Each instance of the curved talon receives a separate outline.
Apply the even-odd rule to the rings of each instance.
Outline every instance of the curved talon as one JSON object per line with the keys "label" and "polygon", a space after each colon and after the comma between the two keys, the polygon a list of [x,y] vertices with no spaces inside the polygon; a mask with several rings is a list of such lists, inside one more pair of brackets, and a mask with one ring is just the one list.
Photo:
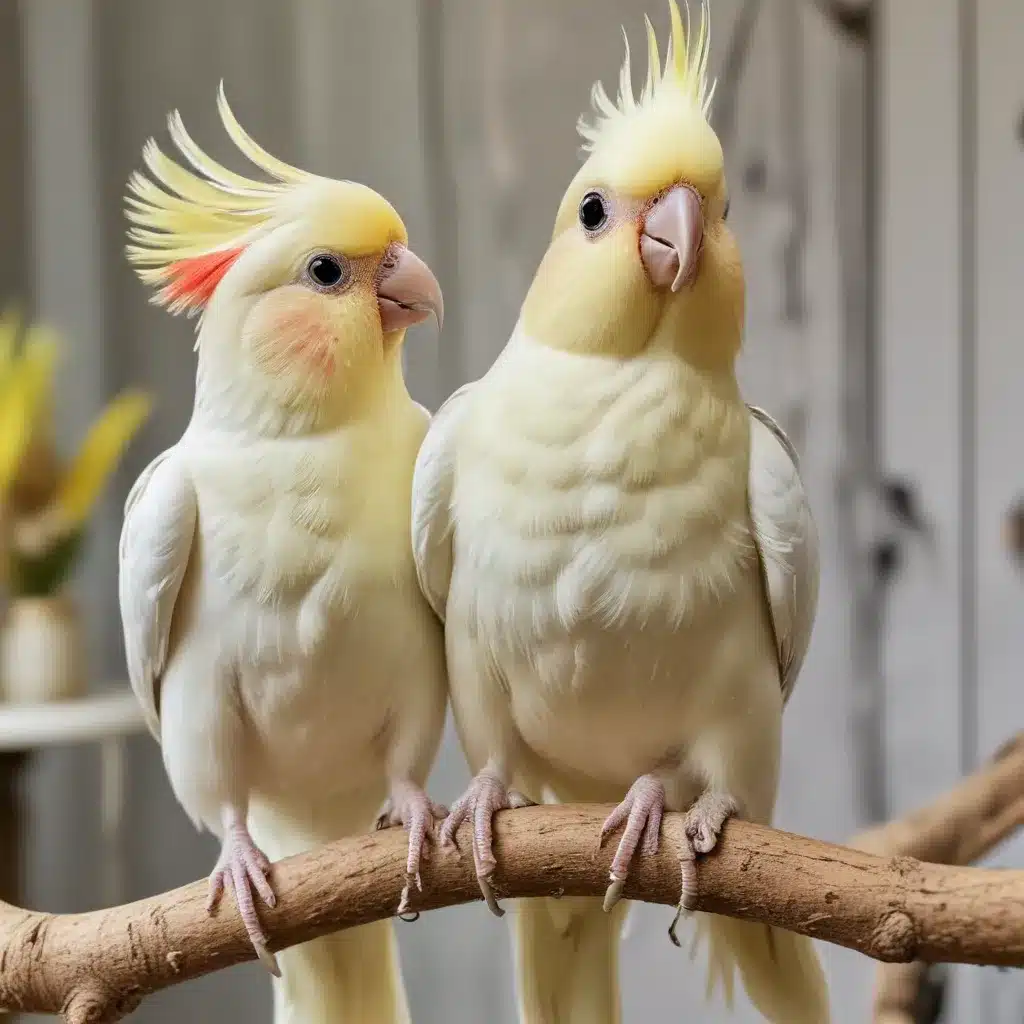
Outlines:
{"label": "curved talon", "polygon": [[496,916],[500,918],[505,915],[505,911],[498,903],[493,889],[487,876],[478,875],[478,884],[484,899],[489,910]]}
{"label": "curved talon", "polygon": [[271,975],[277,978],[281,977],[281,971],[276,957],[265,945],[258,943],[253,943],[258,958]]}
{"label": "curved talon", "polygon": [[603,908],[606,913],[610,912],[620,900],[625,886],[625,879],[618,879],[612,876],[611,883],[606,891],[603,904]]}
{"label": "curved talon", "polygon": [[678,949],[682,947],[677,935],[677,930],[678,924],[684,913],[681,905],[677,907],[676,912],[668,930],[668,935],[671,941]]}
{"label": "curved talon", "polygon": [[680,861],[681,875],[681,888],[680,899],[677,905],[676,912],[668,930],[669,938],[675,946],[681,947],[677,934],[678,923],[684,918],[688,917],[696,910],[698,893],[697,888],[697,876],[695,860],[684,856]]}
{"label": "curved talon", "polygon": [[[419,892],[422,891],[422,885],[418,876],[414,878],[407,877],[406,882],[403,887],[398,908],[396,914],[400,919],[413,921],[419,918],[419,911],[410,911],[410,899],[413,885],[415,884]],[[409,917],[410,914],[414,916]]]}

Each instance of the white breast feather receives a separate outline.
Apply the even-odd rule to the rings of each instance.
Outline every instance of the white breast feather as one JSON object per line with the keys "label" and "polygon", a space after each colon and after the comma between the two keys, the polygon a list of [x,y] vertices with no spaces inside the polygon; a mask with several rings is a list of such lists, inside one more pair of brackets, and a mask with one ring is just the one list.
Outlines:
{"label": "white breast feather", "polygon": [[735,460],[746,456],[745,415],[734,404],[718,400],[689,380],[678,362],[660,355],[624,362],[559,353],[525,344],[471,391],[458,440],[453,493],[459,511],[455,546],[467,577],[474,581],[463,596],[480,610],[471,617],[483,628],[497,617],[505,620],[514,594],[517,610],[529,616],[516,630],[523,648],[570,631],[584,618],[595,618],[612,627],[627,615],[642,624],[655,614],[678,626],[698,602],[726,593],[755,556],[749,530],[744,473],[737,474]]}

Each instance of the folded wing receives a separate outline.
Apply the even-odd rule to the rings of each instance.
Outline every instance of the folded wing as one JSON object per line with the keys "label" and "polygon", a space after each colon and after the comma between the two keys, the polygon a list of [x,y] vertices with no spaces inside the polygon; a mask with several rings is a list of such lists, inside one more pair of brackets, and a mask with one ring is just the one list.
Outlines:
{"label": "folded wing", "polygon": [[197,515],[196,494],[182,460],[172,448],[154,460],[142,473],[127,498],[119,549],[119,596],[130,683],[143,708],[148,727],[159,739],[159,684],[168,660],[172,617],[192,551]]}
{"label": "folded wing", "polygon": [[818,534],[799,472],[797,453],[779,425],[763,410],[751,406],[751,452],[749,482],[750,513],[775,636],[784,701],[790,698],[809,645],[817,606],[820,574]]}

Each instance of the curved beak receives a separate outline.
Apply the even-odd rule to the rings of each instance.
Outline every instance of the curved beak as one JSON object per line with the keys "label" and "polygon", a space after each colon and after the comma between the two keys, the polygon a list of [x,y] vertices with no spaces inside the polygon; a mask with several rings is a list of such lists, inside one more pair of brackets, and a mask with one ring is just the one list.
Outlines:
{"label": "curved beak", "polygon": [[652,284],[657,288],[670,288],[673,293],[696,279],[703,240],[704,224],[700,197],[691,186],[680,185],[673,188],[661,197],[648,212],[645,218],[640,243],[641,258]]}
{"label": "curved beak", "polygon": [[405,246],[395,246],[390,259],[386,260],[383,275],[377,287],[377,296],[382,325],[385,333],[402,329],[421,322],[433,315],[440,331],[443,324],[443,298],[440,286],[430,269],[421,259]]}

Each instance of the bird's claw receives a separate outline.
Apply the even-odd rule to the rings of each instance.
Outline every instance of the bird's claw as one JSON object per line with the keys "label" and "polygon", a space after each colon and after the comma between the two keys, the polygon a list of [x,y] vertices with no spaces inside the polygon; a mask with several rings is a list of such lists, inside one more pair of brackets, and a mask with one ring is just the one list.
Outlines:
{"label": "bird's claw", "polygon": [[680,864],[681,872],[681,893],[675,916],[669,928],[669,937],[676,946],[681,946],[676,933],[680,920],[696,910],[698,895],[696,861],[698,856],[710,853],[716,845],[724,822],[737,811],[736,801],[730,796],[707,789],[695,802],[684,817],[683,832],[686,845]]}
{"label": "bird's claw", "polygon": [[509,788],[493,773],[485,769],[474,777],[465,793],[456,801],[441,827],[440,840],[443,849],[458,849],[455,837],[458,829],[467,819],[473,822],[473,853],[478,883],[483,897],[490,911],[500,918],[505,913],[498,903],[491,881],[497,865],[493,852],[493,816],[497,811],[531,806],[533,802],[517,790]]}
{"label": "bird's claw", "polygon": [[429,859],[429,845],[434,839],[434,819],[443,819],[448,813],[447,808],[431,801],[421,788],[411,783],[405,782],[394,785],[391,795],[385,803],[376,821],[377,830],[398,826],[404,827],[409,833],[409,840],[406,869],[406,880],[400,898],[397,915],[406,921],[416,921],[419,912],[410,911],[410,898],[413,886],[422,893],[421,863]]}
{"label": "bird's claw", "polygon": [[259,959],[274,977],[280,977],[280,969],[275,956],[268,948],[266,934],[257,915],[253,893],[254,888],[268,908],[276,906],[276,897],[268,877],[271,865],[269,860],[254,842],[244,826],[236,825],[229,829],[225,835],[220,856],[209,878],[209,890],[206,908],[210,915],[215,911],[224,892],[230,889],[233,894],[249,938]]}
{"label": "bird's claw", "polygon": [[600,847],[609,834],[625,823],[623,834],[610,868],[610,884],[605,894],[603,906],[606,912],[611,911],[622,896],[631,862],[639,846],[643,855],[653,855],[657,853],[665,801],[664,784],[652,775],[645,775],[636,780],[623,800],[608,817],[602,827],[599,840]]}
{"label": "bird's claw", "polygon": [[620,899],[625,885],[625,879],[617,879],[613,878],[606,891],[603,903],[603,908],[606,913],[611,911]]}

